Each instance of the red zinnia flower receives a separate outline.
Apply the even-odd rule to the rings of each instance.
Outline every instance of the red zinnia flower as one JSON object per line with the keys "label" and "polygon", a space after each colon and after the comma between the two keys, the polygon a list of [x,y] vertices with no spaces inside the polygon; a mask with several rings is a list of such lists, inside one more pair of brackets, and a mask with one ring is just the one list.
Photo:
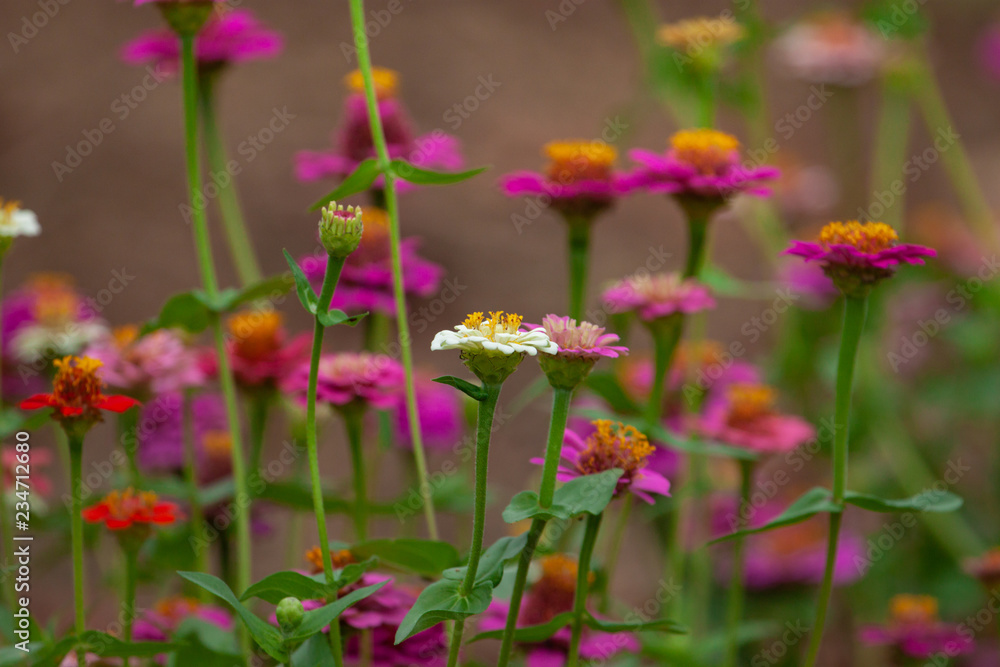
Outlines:
{"label": "red zinnia flower", "polygon": [[143,525],[150,524],[169,525],[182,518],[177,505],[171,502],[161,502],[154,492],[135,491],[131,487],[122,492],[113,490],[98,503],[83,510],[82,515],[85,520],[92,523],[104,523],[107,528],[114,531],[130,529],[133,525]]}
{"label": "red zinnia flower", "polygon": [[96,422],[102,419],[101,410],[107,410],[120,413],[140,403],[134,399],[123,395],[104,395],[101,391],[104,384],[96,372],[102,365],[101,361],[88,357],[67,356],[54,362],[57,372],[53,381],[53,392],[49,394],[37,394],[21,402],[20,407],[24,410],[32,410],[50,407],[56,410],[54,417],[58,420],[78,419]]}

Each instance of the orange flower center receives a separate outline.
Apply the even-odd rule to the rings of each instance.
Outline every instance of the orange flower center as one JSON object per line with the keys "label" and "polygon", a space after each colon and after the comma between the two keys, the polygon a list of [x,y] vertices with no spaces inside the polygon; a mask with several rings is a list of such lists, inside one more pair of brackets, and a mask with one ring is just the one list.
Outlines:
{"label": "orange flower center", "polygon": [[52,273],[42,273],[35,276],[28,282],[28,289],[34,293],[33,315],[37,321],[46,326],[59,326],[75,319],[79,311],[80,301],[73,288],[72,279],[65,275]]}
{"label": "orange flower center", "polygon": [[722,172],[734,162],[734,154],[740,150],[740,142],[733,136],[716,130],[708,129],[696,129],[677,132],[671,137],[670,142],[673,154],[676,159],[694,168],[700,173],[707,176],[716,175]]}
{"label": "orange flower center", "polygon": [[116,347],[120,350],[124,350],[134,343],[138,338],[139,330],[137,326],[133,325],[124,325],[113,329],[112,334]]}
{"label": "orange flower center", "polygon": [[684,50],[714,46],[725,46],[734,43],[742,38],[746,32],[742,26],[731,19],[727,20],[713,17],[699,17],[665,25],[658,28],[657,35],[658,41],[677,50]]}
{"label": "orange flower center", "polygon": [[521,622],[526,625],[533,625],[547,622],[555,616],[572,608],[575,595],[578,565],[575,559],[561,554],[554,554],[540,560],[542,575],[532,586],[528,597],[522,609]]}
{"label": "orange flower center", "polygon": [[683,368],[702,368],[722,362],[725,352],[723,347],[718,341],[704,340],[694,342],[682,342],[677,353],[677,364]]}
{"label": "orange flower center", "polygon": [[[312,566],[313,575],[325,571],[325,567],[321,548],[316,546],[307,551],[306,555],[306,559]],[[348,550],[331,551],[331,557],[334,569],[341,569],[347,565],[356,562],[352,553]]]}
{"label": "orange flower center", "polygon": [[574,140],[551,142],[544,146],[544,153],[550,161],[547,171],[548,178],[556,183],[567,184],[587,180],[597,180],[606,181],[610,178],[611,170],[617,156],[617,151],[606,143],[601,141]]}
{"label": "orange flower center", "polygon": [[887,224],[879,222],[867,222],[849,221],[847,222],[832,222],[824,226],[820,233],[820,243],[827,247],[834,245],[849,245],[864,253],[874,254],[893,247],[898,240],[898,236],[895,230]]}
{"label": "orange flower center", "polygon": [[776,393],[774,389],[766,385],[735,383],[727,387],[727,397],[729,404],[729,424],[736,424],[748,422],[771,413],[775,403]]}
{"label": "orange flower center", "polygon": [[196,599],[182,596],[174,596],[158,601],[155,606],[155,611],[173,624],[195,613],[202,606]]}
{"label": "orange flower center", "polygon": [[257,311],[237,314],[228,319],[228,328],[234,339],[235,354],[246,359],[255,360],[263,359],[280,349],[282,341],[282,327],[283,319],[280,313],[273,311]]}
{"label": "orange flower center", "polygon": [[514,313],[504,313],[504,311],[491,311],[488,319],[484,318],[483,313],[478,311],[468,315],[462,325],[471,329],[478,329],[480,333],[491,341],[495,340],[494,336],[499,333],[506,334],[512,334],[517,333],[523,321],[522,317]]}
{"label": "orange flower center", "polygon": [[[377,98],[381,99],[395,97],[398,87],[399,75],[394,70],[376,67],[373,71],[374,86]],[[346,76],[344,81],[349,90],[355,93],[364,94],[364,82],[360,70],[355,70]]]}
{"label": "orange flower center", "polygon": [[156,493],[149,491],[135,491],[131,486],[122,492],[116,490],[111,492],[102,499],[101,504],[105,506],[112,518],[119,519],[125,519],[152,513],[158,501]]}
{"label": "orange flower center", "polygon": [[232,441],[231,434],[227,431],[216,430],[206,431],[202,437],[202,445],[205,453],[212,459],[222,459],[227,460],[230,458],[232,449]]}
{"label": "orange flower center", "polygon": [[938,603],[935,597],[923,595],[904,595],[895,595],[890,602],[890,612],[893,623],[900,625],[921,625],[935,623],[938,619]]}
{"label": "orange flower center", "polygon": [[58,407],[91,408],[101,401],[103,384],[96,371],[103,365],[101,361],[88,357],[67,356],[53,362],[57,370],[53,383],[53,398]]}
{"label": "orange flower center", "polygon": [[577,465],[582,474],[594,474],[617,468],[624,469],[626,478],[647,465],[648,458],[655,450],[646,437],[634,427],[607,420],[596,420],[591,423],[597,428],[587,439],[585,451],[581,452]]}

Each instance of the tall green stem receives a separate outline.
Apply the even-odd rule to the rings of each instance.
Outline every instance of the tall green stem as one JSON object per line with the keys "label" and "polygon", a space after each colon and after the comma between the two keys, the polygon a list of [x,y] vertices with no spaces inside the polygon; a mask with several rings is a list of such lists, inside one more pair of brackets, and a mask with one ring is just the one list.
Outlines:
{"label": "tall green stem", "polygon": [[125,563],[123,602],[123,640],[131,643],[135,611],[135,602],[138,571],[137,563],[138,559],[138,550],[130,547],[124,549]]}
{"label": "tall green stem", "polygon": [[[835,403],[835,429],[833,449],[834,467],[833,502],[839,505],[843,503],[846,488],[848,465],[849,424],[855,361],[867,313],[867,297],[848,297],[845,300],[842,338],[838,361]],[[842,512],[835,512],[830,514],[830,522],[825,572],[818,599],[816,617],[806,655],[806,667],[815,665],[821,644],[827,611],[832,590]]]}
{"label": "tall green stem", "polygon": [[[899,230],[904,220],[905,200],[905,181],[901,181],[900,175],[903,171],[909,140],[911,125],[911,101],[894,77],[888,76],[883,80],[881,104],[878,117],[872,172],[872,184],[871,191],[893,197],[892,203],[886,206],[880,220]],[[899,187],[894,188],[895,183],[903,183],[901,192]]]}
{"label": "tall green stem", "polygon": [[696,216],[688,214],[689,248],[683,278],[698,278],[704,265],[707,249],[708,216]]}
{"label": "tall green stem", "polygon": [[666,386],[666,377],[672,362],[683,333],[685,316],[681,313],[675,313],[659,321],[653,323],[650,328],[653,336],[654,350],[654,375],[649,397],[644,416],[644,422],[646,426],[648,435],[652,429],[659,425],[662,413]]}
{"label": "tall green stem", "polygon": [[420,487],[424,496],[423,500],[424,512],[430,538],[437,540],[438,532],[433,500],[428,483],[426,458],[422,438],[419,413],[417,409],[412,353],[400,251],[400,231],[395,173],[390,169],[390,158],[376,97],[365,19],[363,0],[350,0],[350,12],[359,68],[363,79],[372,138],[376,149],[378,167],[384,178],[384,192],[389,225],[393,280],[393,291],[396,308],[398,333],[406,384],[406,406],[412,445]]}
{"label": "tall green stem", "polygon": [[632,508],[634,504],[634,495],[626,494],[616,520],[612,539],[608,549],[604,565],[605,574],[601,590],[600,608],[601,613],[607,613],[610,603],[610,592],[613,582],[613,577],[616,571],[618,559],[624,542],[624,538]]}
{"label": "tall green stem", "polygon": [[367,484],[362,435],[363,429],[363,411],[352,406],[342,411],[351,456],[353,477],[354,499],[354,506],[353,517],[355,532],[355,537],[358,542],[365,542],[368,538],[368,511]]}
{"label": "tall green stem", "polygon": [[[333,563],[330,552],[319,466],[316,421],[316,408],[318,377],[318,371],[325,328],[317,315],[314,322],[314,331],[307,391],[306,425],[306,443],[310,474],[313,504],[325,575],[327,584],[334,584]],[[318,303],[321,309],[327,309],[333,296],[345,259],[329,256]],[[338,620],[330,624],[329,639],[337,667],[343,667],[343,649]]]}
{"label": "tall green stem", "polygon": [[258,262],[245,223],[234,181],[235,175],[229,167],[229,162],[218,125],[215,104],[215,84],[217,80],[217,72],[206,73],[202,72],[200,76],[201,90],[200,106],[205,147],[209,166],[218,191],[218,204],[230,252],[241,283],[245,286],[260,281],[262,277]]}
{"label": "tall green stem", "polygon": [[567,667],[577,667],[579,662],[579,649],[584,623],[584,616],[586,612],[586,604],[589,591],[589,584],[590,566],[594,548],[602,519],[604,513],[596,515],[588,515],[585,531],[579,557],[576,587],[573,608],[572,631],[567,660]]}
{"label": "tall green stem", "polygon": [[[82,476],[83,435],[67,431],[70,466],[71,500],[71,535],[73,566],[75,631],[77,637],[81,637],[86,629],[84,589],[83,558]],[[85,650],[82,646],[77,649],[77,660],[79,665],[85,665]]]}
{"label": "tall green stem", "polygon": [[[184,109],[185,143],[189,192],[192,211],[192,224],[198,261],[204,292],[211,302],[218,296],[218,286],[211,249],[211,241],[202,200],[199,193],[202,181],[202,172],[198,148],[198,92],[197,69],[194,51],[194,33],[181,34],[182,69]],[[241,594],[249,587],[252,574],[250,530],[250,509],[236,389],[228,356],[222,324],[218,314],[212,313],[211,322],[218,363],[218,374],[224,399],[232,445],[231,450],[235,497],[238,503],[247,503],[236,513],[237,553],[238,557],[236,579],[237,592]],[[251,649],[250,637],[244,628],[240,632],[244,652],[249,654]]]}
{"label": "tall green stem", "polygon": [[[183,399],[184,449],[184,462],[183,473],[188,492],[188,499],[191,514],[190,523],[193,539],[192,544],[197,572],[208,572],[208,550],[209,540],[206,529],[204,513],[201,506],[197,473],[197,460],[191,391],[185,391]],[[203,600],[207,600],[207,591],[198,586],[198,597]]]}
{"label": "tall green stem", "polygon": [[[743,613],[744,595],[744,567],[745,539],[741,537],[735,539],[733,554],[733,567],[728,598],[727,611],[727,647],[725,664],[729,667],[737,667],[739,643],[738,630]],[[740,499],[737,511],[737,530],[741,530],[746,527],[746,518],[750,503],[751,486],[754,465],[753,461],[743,460],[739,462],[741,467],[741,484]]]}
{"label": "tall green stem", "polygon": [[567,216],[569,265],[569,289],[570,293],[569,312],[569,317],[581,322],[583,317],[587,288],[590,240],[592,221],[591,217],[577,217]]}
{"label": "tall green stem", "polygon": [[138,410],[127,410],[117,416],[117,424],[119,441],[126,454],[129,478],[129,484],[134,488],[138,489],[141,485],[141,476],[137,462],[137,452],[138,434],[137,430],[138,418]]}
{"label": "tall green stem", "polygon": [[269,389],[257,389],[249,396],[249,430],[251,453],[249,471],[251,475],[259,469],[263,451],[267,422],[273,395]]}
{"label": "tall green stem", "polygon": [[[553,404],[539,495],[539,505],[543,508],[549,507],[553,501],[558,467],[573,391],[562,388],[553,388]],[[525,546],[520,556],[499,656],[497,667],[506,667],[510,660],[517,623],[531,561],[547,522],[542,519],[537,518],[532,521]]]}
{"label": "tall green stem", "polygon": [[[459,594],[463,597],[467,597],[475,586],[479,563],[482,553],[485,528],[485,515],[487,496],[488,458],[495,411],[502,384],[484,384],[485,395],[479,403],[478,409],[475,477],[475,504],[471,547],[465,576],[459,589]],[[464,629],[464,619],[459,619],[453,624],[448,661],[448,667],[457,667]]]}

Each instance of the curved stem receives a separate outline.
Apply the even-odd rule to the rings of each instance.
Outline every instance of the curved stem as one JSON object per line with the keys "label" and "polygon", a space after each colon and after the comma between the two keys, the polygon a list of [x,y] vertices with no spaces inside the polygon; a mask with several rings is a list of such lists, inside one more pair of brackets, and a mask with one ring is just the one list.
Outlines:
{"label": "curved stem", "polygon": [[[188,493],[190,508],[190,522],[193,538],[192,546],[195,558],[196,571],[203,572],[208,572],[208,549],[209,541],[205,525],[205,520],[200,501],[197,473],[197,456],[195,446],[195,437],[193,419],[191,394],[190,390],[184,393],[183,402],[184,446],[184,460],[183,475],[188,488]],[[203,601],[207,601],[208,592],[199,586],[197,596]]]}
{"label": "curved stem", "polygon": [[[459,589],[459,594],[466,598],[472,591],[475,585],[482,551],[485,528],[485,515],[487,496],[488,458],[495,411],[502,384],[484,384],[486,395],[479,403],[478,409],[475,478],[475,503],[472,540],[466,572]],[[457,667],[464,628],[464,619],[455,620],[452,631],[448,662],[448,667]]]}
{"label": "curved stem", "polygon": [[[845,297],[843,330],[838,362],[835,403],[834,470],[833,503],[842,504],[845,494],[848,468],[849,421],[855,362],[860,339],[863,332],[867,311],[867,297]],[[806,667],[815,665],[821,644],[826,615],[832,591],[833,580],[842,515],[839,511],[830,515],[830,522],[825,572],[817,604],[817,613],[810,639],[805,663]]]}
{"label": "curved stem", "polygon": [[343,414],[352,464],[354,496],[354,508],[353,517],[355,532],[355,538],[359,543],[368,540],[367,517],[367,485],[362,436],[363,426],[363,412],[357,409],[348,408]]}
{"label": "curved stem", "polygon": [[122,604],[123,604],[123,640],[131,643],[135,609],[135,602],[138,571],[137,565],[138,555],[137,549],[126,548],[124,554],[125,558],[124,589]]}
{"label": "curved stem", "polygon": [[568,237],[569,249],[569,284],[570,298],[568,315],[579,322],[583,317],[587,288],[590,240],[592,220],[588,218],[567,216]]}
{"label": "curved stem", "polygon": [[[83,559],[82,483],[82,458],[83,436],[67,431],[70,459],[71,507],[71,535],[73,566],[75,631],[77,637],[82,636],[86,629],[84,590]],[[85,648],[77,647],[77,660],[80,665],[85,665]]]}
{"label": "curved stem", "polygon": [[[726,658],[724,664],[730,667],[737,667],[739,644],[738,629],[743,614],[744,594],[744,564],[745,538],[735,538],[733,553],[733,567],[727,606],[727,624],[726,629],[727,643]],[[746,527],[747,508],[749,508],[754,461],[742,460],[740,464],[741,470],[741,484],[740,499],[737,516],[737,530],[741,530]]]}
{"label": "curved stem", "polygon": [[584,615],[586,611],[586,603],[589,591],[590,564],[603,514],[601,514],[588,516],[578,563],[577,581],[573,607],[572,631],[566,666],[571,667],[577,667],[579,660],[579,648],[582,635]]}
{"label": "curved stem", "polygon": [[218,126],[215,110],[215,89],[216,75],[211,73],[202,73],[200,77],[202,95],[200,99],[200,107],[206,152],[209,166],[218,191],[218,204],[231,255],[241,283],[245,286],[260,281],[262,277],[258,262],[247,230],[234,183],[235,175],[229,167],[227,155]]}
{"label": "curved stem", "polygon": [[389,227],[393,280],[393,290],[400,348],[406,383],[406,407],[417,474],[423,496],[424,512],[430,538],[436,540],[438,532],[432,494],[428,483],[426,458],[423,444],[419,413],[417,409],[412,353],[400,251],[400,231],[396,185],[396,176],[389,168],[390,157],[376,98],[365,20],[363,0],[350,0],[350,11],[359,69],[362,75],[372,137],[376,149],[378,166],[384,178],[384,191]]}

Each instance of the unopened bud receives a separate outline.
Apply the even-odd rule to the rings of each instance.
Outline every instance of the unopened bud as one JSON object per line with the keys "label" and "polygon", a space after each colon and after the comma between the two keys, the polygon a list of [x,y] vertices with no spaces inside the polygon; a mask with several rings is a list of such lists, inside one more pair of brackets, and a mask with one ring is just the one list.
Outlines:
{"label": "unopened bud", "polygon": [[363,230],[362,211],[360,207],[349,206],[345,207],[334,202],[330,202],[328,206],[321,210],[322,218],[319,224],[320,240],[327,252],[332,256],[340,258],[348,257],[360,244]]}
{"label": "unopened bud", "polygon": [[301,624],[304,618],[305,612],[302,602],[298,599],[294,597],[286,597],[279,602],[276,609],[276,616],[279,626],[284,634],[289,634],[295,631]]}

